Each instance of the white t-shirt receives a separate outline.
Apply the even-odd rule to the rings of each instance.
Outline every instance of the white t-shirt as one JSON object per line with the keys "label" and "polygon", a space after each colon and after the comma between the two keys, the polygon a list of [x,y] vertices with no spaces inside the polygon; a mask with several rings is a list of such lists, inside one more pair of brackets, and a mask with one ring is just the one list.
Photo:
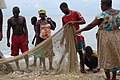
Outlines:
{"label": "white t-shirt", "polygon": [[5,9],[6,7],[7,9],[6,4],[4,0],[0,0],[0,9]]}

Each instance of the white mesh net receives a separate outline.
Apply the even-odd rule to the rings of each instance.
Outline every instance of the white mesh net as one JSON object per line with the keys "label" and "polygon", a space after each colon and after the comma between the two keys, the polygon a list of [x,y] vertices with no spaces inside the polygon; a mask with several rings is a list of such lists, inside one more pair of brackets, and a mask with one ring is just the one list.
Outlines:
{"label": "white mesh net", "polygon": [[[0,64],[12,62],[18,59],[24,59],[22,58],[26,55],[29,55],[29,57],[32,55],[36,56],[38,59],[38,57],[42,57],[47,58],[51,56],[54,56],[53,63],[55,67],[56,65],[56,73],[73,73],[78,71],[78,66],[77,55],[75,42],[76,42],[74,33],[75,31],[73,30],[75,30],[73,26],[71,25],[66,25],[68,26],[64,26],[64,28],[62,28],[52,36],[36,46],[28,51],[27,51],[22,54],[18,56],[9,58],[3,59],[0,60]],[[60,45],[60,43],[62,44],[63,42],[63,45]]]}

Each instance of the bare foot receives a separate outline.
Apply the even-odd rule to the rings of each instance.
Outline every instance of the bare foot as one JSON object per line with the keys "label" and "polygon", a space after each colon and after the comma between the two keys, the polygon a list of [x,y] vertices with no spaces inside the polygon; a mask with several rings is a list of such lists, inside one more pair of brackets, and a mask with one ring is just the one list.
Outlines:
{"label": "bare foot", "polygon": [[85,73],[87,72],[83,69],[79,70],[82,72],[80,73]]}
{"label": "bare foot", "polygon": [[46,71],[46,67],[43,67],[43,71]]}
{"label": "bare foot", "polygon": [[98,67],[97,69],[93,69],[93,73],[96,73],[100,71],[100,69]]}
{"label": "bare foot", "polygon": [[24,70],[24,72],[29,73],[33,71],[31,70],[27,68],[27,69]]}
{"label": "bare foot", "polygon": [[20,71],[20,70],[19,66],[16,71]]}
{"label": "bare foot", "polygon": [[37,66],[34,62],[31,66],[30,64],[30,67]]}
{"label": "bare foot", "polygon": [[52,67],[50,67],[49,70],[54,70],[54,68]]}
{"label": "bare foot", "polygon": [[39,64],[39,67],[42,68],[42,66],[43,65]]}
{"label": "bare foot", "polygon": [[86,71],[93,71],[90,69],[86,69]]}

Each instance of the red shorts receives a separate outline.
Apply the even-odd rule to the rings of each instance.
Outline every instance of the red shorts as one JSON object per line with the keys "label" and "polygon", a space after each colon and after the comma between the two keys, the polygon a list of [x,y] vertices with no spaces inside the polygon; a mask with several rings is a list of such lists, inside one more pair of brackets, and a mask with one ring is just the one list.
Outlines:
{"label": "red shorts", "polygon": [[15,56],[19,55],[19,50],[20,48],[22,53],[28,50],[28,46],[27,37],[26,38],[25,34],[20,34],[22,35],[12,35],[12,39],[11,52],[11,56]]}

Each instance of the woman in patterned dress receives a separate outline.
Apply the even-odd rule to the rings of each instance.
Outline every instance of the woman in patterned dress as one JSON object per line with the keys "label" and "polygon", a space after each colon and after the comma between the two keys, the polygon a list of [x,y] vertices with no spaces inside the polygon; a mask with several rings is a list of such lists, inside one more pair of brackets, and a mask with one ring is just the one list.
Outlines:
{"label": "woman in patterned dress", "polygon": [[110,74],[111,71],[112,73],[112,80],[117,80],[116,77],[116,73],[119,68],[120,70],[120,57],[119,59],[120,55],[120,48],[119,50],[120,44],[120,29],[119,31],[120,23],[120,10],[118,10],[112,9],[112,0],[101,0],[101,6],[102,12],[97,16],[96,17],[92,22],[82,29],[78,30],[77,33],[81,33],[82,31],[86,31],[91,29],[95,27],[97,24],[99,27],[97,35],[98,51],[97,49],[99,56],[99,64],[100,68],[104,68],[105,73],[106,75],[106,79],[104,80],[109,80],[111,79]]}

